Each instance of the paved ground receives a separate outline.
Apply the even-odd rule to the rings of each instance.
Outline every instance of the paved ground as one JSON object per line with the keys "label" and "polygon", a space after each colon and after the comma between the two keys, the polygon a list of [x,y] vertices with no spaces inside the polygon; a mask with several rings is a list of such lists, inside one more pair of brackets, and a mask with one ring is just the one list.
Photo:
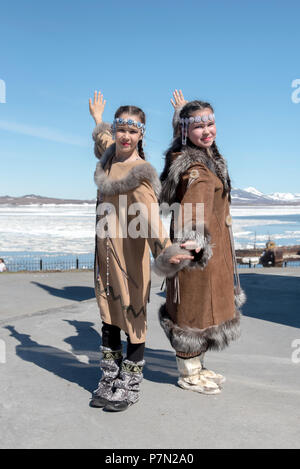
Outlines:
{"label": "paved ground", "polygon": [[100,321],[93,294],[93,277],[91,272],[4,274],[0,275],[1,302],[0,311],[0,352],[6,350],[6,363],[0,363],[0,448],[300,448],[300,442],[300,292],[300,268],[290,269],[273,269],[241,270],[241,282],[248,296],[242,321],[242,338],[222,353],[210,353],[206,364],[227,376],[222,394],[215,396],[207,396],[182,390],[176,386],[176,370],[174,354],[158,323],[157,312],[159,306],[164,300],[160,287],[160,280],[154,277],[150,304],[148,310],[149,326],[146,356],[145,378],[142,385],[142,400],[124,413],[111,414],[89,407],[90,391],[94,389],[99,378],[98,359]]}

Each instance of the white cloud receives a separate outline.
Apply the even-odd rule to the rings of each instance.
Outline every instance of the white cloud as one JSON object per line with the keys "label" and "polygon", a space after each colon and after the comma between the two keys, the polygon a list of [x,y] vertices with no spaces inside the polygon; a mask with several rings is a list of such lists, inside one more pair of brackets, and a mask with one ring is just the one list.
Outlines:
{"label": "white cloud", "polygon": [[29,125],[21,123],[1,121],[0,119],[0,129],[24,135],[26,135],[55,142],[85,147],[88,146],[88,141],[85,139],[76,135],[68,134],[63,131],[46,127],[42,127]]}

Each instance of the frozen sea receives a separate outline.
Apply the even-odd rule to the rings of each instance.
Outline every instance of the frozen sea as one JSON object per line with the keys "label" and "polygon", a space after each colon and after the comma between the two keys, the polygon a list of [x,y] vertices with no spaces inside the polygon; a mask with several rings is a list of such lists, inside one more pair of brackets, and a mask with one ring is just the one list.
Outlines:
{"label": "frozen sea", "polygon": [[[84,205],[36,205],[11,207],[13,206],[0,206],[0,256],[8,260],[26,257],[32,257],[75,256],[81,259],[88,257],[92,258],[95,236],[95,207],[92,203]],[[300,206],[231,206],[231,212],[233,219],[233,228],[236,248],[246,248],[253,247],[254,243],[259,247],[264,247],[269,238],[275,241],[277,245],[287,245],[300,244]],[[164,219],[164,224],[168,230],[168,220]]]}

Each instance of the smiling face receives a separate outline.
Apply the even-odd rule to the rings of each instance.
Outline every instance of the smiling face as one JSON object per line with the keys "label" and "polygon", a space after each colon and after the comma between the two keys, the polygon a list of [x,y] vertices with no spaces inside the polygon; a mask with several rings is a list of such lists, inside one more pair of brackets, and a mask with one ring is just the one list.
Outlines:
{"label": "smiling face", "polygon": [[199,147],[206,148],[210,147],[214,141],[216,137],[216,129],[215,120],[209,120],[209,116],[214,112],[209,108],[203,108],[205,109],[195,111],[189,115],[191,117],[196,117],[196,116],[208,118],[207,122],[200,121],[202,122],[195,122],[189,125],[188,130],[188,137],[194,145]]}
{"label": "smiling face", "polygon": [[[115,136],[116,148],[118,155],[123,156],[127,156],[132,154],[136,150],[138,143],[142,138],[142,133],[140,129],[133,125],[123,125],[117,124],[116,129]],[[119,117],[123,119],[131,119],[139,122],[138,116],[128,114],[123,112]]]}

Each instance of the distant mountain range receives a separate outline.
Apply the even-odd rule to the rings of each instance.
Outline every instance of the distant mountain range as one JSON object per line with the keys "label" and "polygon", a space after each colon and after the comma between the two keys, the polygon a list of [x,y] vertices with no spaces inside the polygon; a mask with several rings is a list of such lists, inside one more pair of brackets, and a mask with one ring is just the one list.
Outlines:
{"label": "distant mountain range", "polygon": [[241,189],[233,188],[231,192],[232,205],[300,205],[300,193],[283,193],[277,192],[269,194],[265,194],[259,191],[253,187],[247,187],[249,188]]}
{"label": "distant mountain range", "polygon": [[[233,188],[231,193],[232,201],[232,205],[236,206],[247,205],[300,205],[300,193],[281,193],[277,192],[270,194],[264,194],[253,187],[249,187],[244,189]],[[54,198],[39,196],[40,195],[28,194],[20,197],[0,196],[0,205],[10,205],[14,206],[27,205],[56,204],[62,205],[63,204],[76,204],[80,205],[85,204],[95,204],[96,199],[87,200],[65,199]]]}
{"label": "distant mountain range", "polygon": [[47,197],[31,194],[25,195],[20,197],[0,196],[0,205],[11,205],[15,206],[28,205],[54,204],[60,204],[58,205],[67,204],[79,204],[77,205],[86,204],[95,204],[96,199],[92,200],[87,200],[65,199],[53,198]]}

